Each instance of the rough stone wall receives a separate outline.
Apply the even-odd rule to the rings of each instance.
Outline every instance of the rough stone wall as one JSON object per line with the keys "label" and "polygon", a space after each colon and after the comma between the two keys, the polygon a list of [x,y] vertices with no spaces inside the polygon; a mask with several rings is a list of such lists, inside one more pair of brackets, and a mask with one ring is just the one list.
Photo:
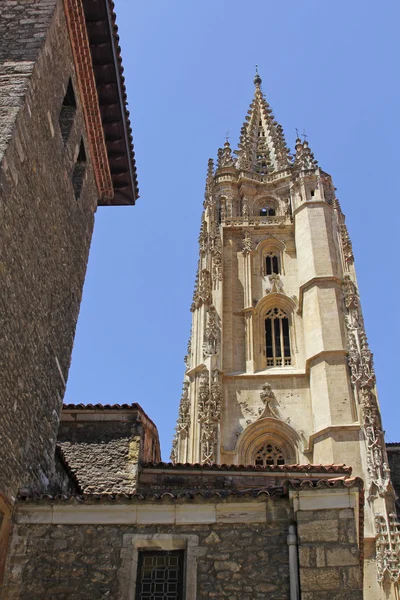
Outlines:
{"label": "rough stone wall", "polygon": [[[2,4],[2,23],[11,22],[5,38],[2,31],[3,82],[10,90],[9,105],[14,113],[11,139],[6,129],[1,141],[6,148],[0,171],[0,281],[2,291],[0,297],[1,330],[0,355],[1,359],[0,398],[0,489],[10,496],[15,495],[21,484],[44,488],[51,474],[56,434],[79,309],[93,225],[97,197],[88,147],[85,180],[79,201],[75,197],[72,181],[72,174],[82,137],[85,144],[85,132],[62,4],[58,3],[50,19],[55,2],[48,0],[11,0]],[[78,106],[69,140],[64,145],[58,120],[68,81],[71,76]],[[13,77],[20,67],[32,72],[30,79]],[[7,66],[7,58],[13,56],[18,65]],[[48,24],[46,39],[42,44]]]}
{"label": "rough stone wall", "polygon": [[8,0],[0,4],[0,19],[1,25],[0,50],[0,162],[11,137],[14,124],[19,110],[23,104],[25,95],[37,56],[45,38],[46,32],[57,0]]}
{"label": "rough stone wall", "polygon": [[302,600],[362,600],[362,570],[360,564],[360,556],[357,541],[357,535],[354,517],[354,511],[350,509],[328,509],[330,510],[297,511],[299,546],[300,580],[301,596]]}
{"label": "rough stone wall", "polygon": [[197,599],[228,598],[232,600],[252,600],[256,599],[285,600],[289,599],[289,579],[288,550],[286,542],[287,523],[278,521],[270,524],[226,524],[177,526],[144,526],[138,527],[118,526],[18,525],[14,533],[12,553],[14,558],[11,564],[10,579],[3,596],[4,600],[15,600],[28,597],[32,600],[43,600],[43,582],[46,581],[46,598],[53,600],[87,600],[107,598],[126,600],[119,589],[118,570],[121,565],[121,555],[133,554],[133,547],[123,549],[123,536],[128,534],[182,534],[199,536],[197,579]]}
{"label": "rough stone wall", "polygon": [[59,430],[58,442],[69,466],[76,475],[84,493],[132,493],[136,485],[138,464],[142,434],[141,425],[129,422],[107,421],[99,421],[79,424],[61,421]]}

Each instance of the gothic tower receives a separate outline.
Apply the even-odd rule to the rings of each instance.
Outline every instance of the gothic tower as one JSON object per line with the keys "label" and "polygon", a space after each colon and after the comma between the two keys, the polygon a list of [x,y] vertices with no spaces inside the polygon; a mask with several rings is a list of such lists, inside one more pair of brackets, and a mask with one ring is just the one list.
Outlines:
{"label": "gothic tower", "polygon": [[366,492],[364,544],[365,568],[365,598],[392,597],[390,590],[397,586],[400,571],[398,526],[394,516],[394,493],[390,480],[377,397],[372,359],[364,327],[355,273],[352,246],[331,176],[320,168],[307,142],[297,139],[294,158],[290,155],[283,132],[261,90],[261,78],[256,74],[254,96],[241,131],[239,145],[234,159],[228,140],[219,152],[216,167],[209,161],[199,241],[199,260],[192,307],[192,328],[186,359],[186,370],[172,455],[173,462],[260,465],[345,463],[352,466],[354,475],[363,478]]}

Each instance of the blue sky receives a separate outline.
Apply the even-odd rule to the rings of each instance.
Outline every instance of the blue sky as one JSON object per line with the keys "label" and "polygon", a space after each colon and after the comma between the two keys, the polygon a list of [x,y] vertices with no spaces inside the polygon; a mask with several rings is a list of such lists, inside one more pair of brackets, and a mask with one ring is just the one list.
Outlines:
{"label": "blue sky", "polygon": [[400,130],[399,35],[400,3],[388,0],[380,3],[356,0],[340,2],[264,0],[203,0],[197,3],[184,0],[115,0],[137,161],[140,197],[135,207],[98,208],[96,223],[65,401],[89,403],[140,403],[159,428],[164,460],[168,458],[180,395],[191,316],[190,309],[197,258],[197,242],[208,157],[215,157],[228,131],[234,147],[253,94],[253,79],[256,62],[263,80],[263,90],[285,132],[288,145],[294,150],[295,128],[307,132],[309,143],[321,167],[332,175],[352,239],[367,334],[374,354],[384,425],[389,441],[400,441],[400,410],[397,377],[398,363],[399,233],[398,142]]}

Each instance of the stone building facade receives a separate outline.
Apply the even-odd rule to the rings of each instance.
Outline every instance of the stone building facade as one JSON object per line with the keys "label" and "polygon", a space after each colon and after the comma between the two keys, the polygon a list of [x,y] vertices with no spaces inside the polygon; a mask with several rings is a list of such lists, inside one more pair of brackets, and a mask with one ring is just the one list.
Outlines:
{"label": "stone building facade", "polygon": [[11,0],[0,4],[1,35],[0,40],[0,274],[1,283],[0,306],[1,331],[0,342],[1,369],[0,386],[0,485],[2,525],[0,532],[0,565],[3,561],[12,507],[19,488],[45,489],[55,475],[54,466],[56,439],[85,274],[97,205],[133,204],[138,194],[135,165],[114,14],[109,0]]}
{"label": "stone building facade", "polygon": [[356,278],[352,246],[342,210],[330,175],[320,168],[306,140],[296,139],[295,156],[291,157],[283,132],[261,90],[261,77],[256,74],[254,96],[241,131],[239,145],[234,159],[228,140],[218,152],[217,164],[209,160],[199,240],[199,260],[192,306],[192,328],[188,348],[182,396],[171,458],[175,461],[240,465],[326,464],[347,463],[366,484],[364,539],[365,565],[365,597],[381,598],[382,585],[397,588],[400,576],[399,537],[395,506],[395,494],[391,481],[377,396],[372,356],[365,331]]}
{"label": "stone building facade", "polygon": [[[45,584],[46,598],[77,600],[108,598],[123,600],[152,597],[145,593],[137,595],[138,588],[145,591],[140,558],[149,554],[160,560],[181,555],[181,593],[155,596],[161,598],[252,600],[266,598],[281,600],[300,598],[314,600],[331,597],[358,600],[362,598],[362,551],[363,485],[360,479],[351,477],[351,468],[342,466],[293,466],[245,467],[209,465],[177,465],[160,463],[156,428],[139,406],[67,406],[63,412],[59,436],[59,478],[50,493],[21,492],[17,506],[3,599],[42,598]],[[154,586],[166,585],[163,569],[154,569]]]}

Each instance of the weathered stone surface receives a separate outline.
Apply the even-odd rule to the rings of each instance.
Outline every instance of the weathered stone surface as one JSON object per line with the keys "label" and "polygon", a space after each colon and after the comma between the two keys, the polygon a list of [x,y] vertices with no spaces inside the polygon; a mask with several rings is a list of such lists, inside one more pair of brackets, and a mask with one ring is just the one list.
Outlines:
{"label": "weathered stone surface", "polygon": [[[1,3],[0,78],[8,84],[1,87],[0,105],[8,116],[6,122],[0,121],[0,157],[4,152],[0,172],[0,203],[2,210],[0,245],[0,300],[1,330],[0,351],[2,370],[0,381],[0,490],[13,497],[21,485],[45,489],[52,475],[56,434],[69,366],[76,323],[78,315],[97,201],[97,195],[88,147],[85,179],[79,201],[75,197],[71,176],[81,141],[85,144],[85,128],[62,4],[53,0],[14,0]],[[68,142],[64,146],[58,121],[69,77],[74,84],[77,103],[76,115]]]}
{"label": "weathered stone surface", "polygon": [[[17,525],[14,532],[13,553],[8,581],[3,598],[9,600],[28,597],[32,600],[43,600],[43,581],[46,581],[46,598],[65,600],[72,598],[87,600],[106,598],[120,599],[119,574],[123,560],[129,565],[133,554],[132,544],[121,553],[124,534],[135,534],[194,534],[200,536],[197,554],[197,599],[223,598],[252,599],[267,597],[272,600],[286,600],[289,596],[289,571],[286,538],[287,530],[283,523],[274,526],[272,531],[257,524],[242,524],[191,525],[179,527],[161,526],[134,527],[124,526],[91,526]],[[215,552],[210,552],[210,540],[220,539]],[[269,550],[261,557],[256,555],[267,548]],[[243,548],[243,540],[252,542]],[[230,551],[222,551],[222,546],[228,546]]]}

